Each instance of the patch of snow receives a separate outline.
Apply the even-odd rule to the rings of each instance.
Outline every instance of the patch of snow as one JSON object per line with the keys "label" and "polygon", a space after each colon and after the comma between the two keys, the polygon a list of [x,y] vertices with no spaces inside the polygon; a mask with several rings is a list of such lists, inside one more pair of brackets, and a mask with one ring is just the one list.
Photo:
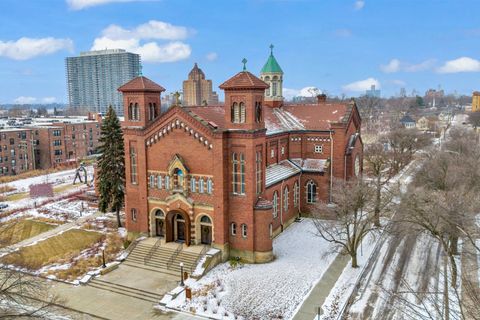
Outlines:
{"label": "patch of snow", "polygon": [[330,244],[321,238],[315,235],[316,231],[315,227],[310,219],[305,219],[300,223],[294,223],[274,240],[273,246],[275,259],[271,263],[259,264],[248,264],[232,269],[228,263],[220,264],[198,281],[192,281],[187,284],[192,288],[192,301],[185,301],[185,293],[181,294],[175,299],[167,303],[167,307],[188,311],[195,310],[196,314],[207,316],[216,319],[233,318],[239,316],[248,319],[256,318],[260,319],[283,318],[290,318],[297,307],[323,274],[334,259],[335,255],[327,255],[331,248]]}

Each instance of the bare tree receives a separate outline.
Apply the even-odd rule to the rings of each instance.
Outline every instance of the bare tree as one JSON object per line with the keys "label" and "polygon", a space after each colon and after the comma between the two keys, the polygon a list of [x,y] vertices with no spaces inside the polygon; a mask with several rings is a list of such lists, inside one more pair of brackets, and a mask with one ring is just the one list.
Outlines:
{"label": "bare tree", "polygon": [[364,152],[365,173],[372,178],[375,191],[374,204],[374,225],[378,227],[380,226],[380,212],[389,204],[392,199],[392,193],[387,191],[382,197],[382,192],[392,177],[393,176],[392,163],[392,153],[386,150],[383,144],[378,143],[367,145]]}
{"label": "bare tree", "polygon": [[[319,203],[316,205],[316,209],[313,215],[313,222],[320,237],[333,244],[332,250],[338,251],[342,251],[350,255],[352,260],[351,264],[353,268],[358,268],[357,255],[357,251],[360,245],[367,235],[376,230],[373,224],[374,217],[370,209],[371,209],[373,189],[366,183],[359,179],[348,180],[350,181],[335,180],[333,186],[333,204]],[[324,220],[325,214],[335,217],[334,221]]]}
{"label": "bare tree", "polygon": [[6,268],[7,267],[0,267],[0,319],[24,318],[51,319],[55,308],[64,303],[56,295],[52,295],[49,291],[46,282],[39,278]]}
{"label": "bare tree", "polygon": [[468,123],[471,124],[476,130],[479,126],[480,128],[480,112],[471,112],[468,116]]}
{"label": "bare tree", "polygon": [[392,153],[391,162],[391,166],[393,173],[397,173],[407,165],[413,158],[414,153],[430,144],[431,144],[431,137],[420,132],[415,129],[398,128],[391,131],[383,140],[388,144]]}

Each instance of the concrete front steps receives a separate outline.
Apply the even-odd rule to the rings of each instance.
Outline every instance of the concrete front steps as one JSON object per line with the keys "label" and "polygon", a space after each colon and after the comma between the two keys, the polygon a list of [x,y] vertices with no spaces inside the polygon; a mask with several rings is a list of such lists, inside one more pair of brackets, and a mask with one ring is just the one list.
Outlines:
{"label": "concrete front steps", "polygon": [[103,290],[107,291],[112,292],[126,296],[154,303],[158,303],[162,299],[163,295],[160,295],[156,293],[126,286],[98,279],[95,278],[88,283],[89,286]]}
{"label": "concrete front steps", "polygon": [[[196,263],[200,257],[200,251],[187,251],[184,246],[181,251],[177,252],[178,244],[168,244],[168,246],[164,244],[157,247],[152,254],[151,251],[155,243],[151,241],[141,241],[136,246],[124,262],[125,265],[173,275],[180,275],[180,263],[184,263],[184,271],[190,273],[196,268]],[[151,254],[151,256],[145,263],[145,258],[149,256]]]}

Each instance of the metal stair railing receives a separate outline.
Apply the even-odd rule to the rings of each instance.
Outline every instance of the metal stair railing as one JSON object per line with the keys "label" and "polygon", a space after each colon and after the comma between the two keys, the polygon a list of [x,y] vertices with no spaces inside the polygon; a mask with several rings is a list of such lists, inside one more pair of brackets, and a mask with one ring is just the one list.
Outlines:
{"label": "metal stair railing", "polygon": [[170,269],[175,259],[182,250],[183,248],[183,243],[180,243],[179,245],[172,255],[167,263],[167,269]]}
{"label": "metal stair railing", "polygon": [[148,261],[149,263],[153,256],[153,255],[157,250],[161,243],[161,238],[159,238],[152,247],[144,258],[144,264],[147,265]]}

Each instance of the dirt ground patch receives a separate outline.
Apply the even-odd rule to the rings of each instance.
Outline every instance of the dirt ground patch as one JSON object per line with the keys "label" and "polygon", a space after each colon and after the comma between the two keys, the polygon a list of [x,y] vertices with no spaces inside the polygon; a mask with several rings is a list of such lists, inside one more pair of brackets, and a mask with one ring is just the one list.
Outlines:
{"label": "dirt ground patch", "polygon": [[5,264],[10,264],[31,270],[36,270],[44,266],[64,260],[68,260],[79,255],[81,251],[86,249],[99,242],[105,237],[102,233],[77,229],[71,229],[63,233],[49,238],[45,240],[41,241],[34,245],[21,248],[21,249],[2,258],[1,262]]}
{"label": "dirt ground patch", "polygon": [[26,219],[21,220],[14,220],[7,223],[4,226],[0,227],[0,247],[3,247],[11,245],[40,234],[56,227],[56,225],[49,223],[34,220]]}

